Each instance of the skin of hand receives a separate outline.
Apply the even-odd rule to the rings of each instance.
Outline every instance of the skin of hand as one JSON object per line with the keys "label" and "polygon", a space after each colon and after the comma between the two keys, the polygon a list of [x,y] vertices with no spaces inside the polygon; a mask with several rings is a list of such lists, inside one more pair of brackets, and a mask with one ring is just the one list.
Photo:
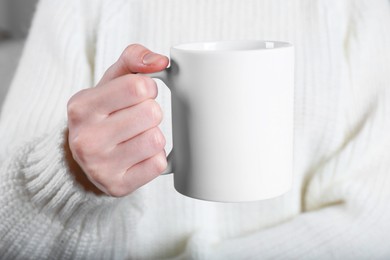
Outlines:
{"label": "skin of hand", "polygon": [[167,165],[166,155],[164,150],[165,144],[165,139],[161,131],[158,127],[162,119],[162,111],[155,99],[157,95],[157,85],[153,79],[135,73],[151,73],[163,70],[168,66],[169,61],[167,57],[157,54],[138,44],[134,44],[127,47],[116,62],[107,70],[96,87],[82,90],[70,98],[67,105],[68,123],[68,143],[73,158],[81,168],[91,183],[103,192],[111,196],[118,197],[126,196],[158,176],[166,169]]}

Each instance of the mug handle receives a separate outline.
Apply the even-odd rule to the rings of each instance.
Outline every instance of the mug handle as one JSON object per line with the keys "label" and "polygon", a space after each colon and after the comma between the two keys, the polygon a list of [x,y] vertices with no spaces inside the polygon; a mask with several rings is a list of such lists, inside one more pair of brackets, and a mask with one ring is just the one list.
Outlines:
{"label": "mug handle", "polygon": [[[167,79],[169,67],[159,72],[151,73],[147,74],[141,73],[137,73],[139,74],[147,76],[152,78],[156,78],[162,80],[164,83],[168,81]],[[165,175],[168,174],[173,173],[172,170],[173,151],[173,147],[172,149],[168,155],[167,156],[167,160],[168,164],[167,167],[161,175]],[[169,88],[169,87],[166,83],[165,85]]]}

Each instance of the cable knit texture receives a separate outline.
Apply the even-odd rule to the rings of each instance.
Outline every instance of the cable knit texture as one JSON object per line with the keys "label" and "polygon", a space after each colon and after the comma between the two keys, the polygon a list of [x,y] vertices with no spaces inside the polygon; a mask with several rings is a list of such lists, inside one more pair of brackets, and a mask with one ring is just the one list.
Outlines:
{"label": "cable knit texture", "polygon": [[[390,259],[390,222],[390,126],[390,2],[386,0],[294,0],[290,1],[274,0],[71,0],[65,1],[41,0],[16,74],[2,110],[0,125],[0,259],[306,259]],[[154,51],[169,55],[169,47],[180,42],[230,39],[265,39],[290,41],[295,44],[296,53],[294,183],[290,192],[275,199],[246,203],[214,203],[184,197],[174,190],[171,176],[161,176],[124,198],[113,198],[88,192],[79,184],[80,168],[72,162],[67,145],[66,103],[71,96],[82,89],[94,86],[108,67],[115,61],[126,46],[132,43],[141,43]],[[166,113],[161,126],[168,139],[167,150],[171,149],[170,104],[169,92],[160,81],[158,100]]]}

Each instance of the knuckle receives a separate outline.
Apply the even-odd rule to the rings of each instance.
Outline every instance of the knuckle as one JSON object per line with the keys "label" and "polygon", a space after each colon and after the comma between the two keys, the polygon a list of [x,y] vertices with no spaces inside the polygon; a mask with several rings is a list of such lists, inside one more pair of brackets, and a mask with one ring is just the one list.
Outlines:
{"label": "knuckle", "polygon": [[111,185],[107,187],[106,186],[106,191],[108,194],[109,195],[113,197],[122,197],[127,195],[131,192],[129,191],[123,186],[125,185]]}
{"label": "knuckle", "polygon": [[131,64],[140,59],[147,50],[145,47],[139,44],[130,44],[132,45],[127,46],[122,53],[119,59],[119,61],[125,64]]}
{"label": "knuckle", "polygon": [[166,169],[168,164],[165,156],[160,155],[155,157],[152,160],[153,169],[159,174],[160,174]]}
{"label": "knuckle", "polygon": [[149,97],[153,99],[155,99],[157,96],[158,92],[157,87],[157,83],[152,78],[145,76],[143,76],[143,77],[146,82],[146,91]]}
{"label": "knuckle", "polygon": [[138,44],[131,44],[127,46],[124,50],[122,54],[122,57],[126,58],[129,57],[133,56],[138,50],[141,50],[145,48],[142,45]]}
{"label": "knuckle", "polygon": [[100,151],[99,147],[99,143],[97,142],[98,138],[95,139],[87,130],[85,134],[85,130],[84,130],[76,136],[70,140],[69,144],[73,154],[83,163],[86,163],[92,157],[96,157],[98,156]]}
{"label": "knuckle", "polygon": [[98,161],[94,161],[96,162],[90,162],[82,167],[83,170],[93,184],[100,189],[105,192],[110,185],[112,185],[112,177],[111,179],[112,174],[111,169],[106,165],[105,164]]}
{"label": "knuckle", "polygon": [[85,140],[78,135],[70,140],[69,143],[70,147],[72,151],[73,156],[77,158],[74,159],[80,159],[78,160],[84,161],[85,153],[85,149],[86,145],[85,144]]}
{"label": "knuckle", "polygon": [[166,141],[165,142],[165,138],[160,129],[156,127],[151,130],[150,129],[149,141],[150,145],[156,150],[160,150],[164,149]]}
{"label": "knuckle", "polygon": [[136,75],[128,75],[126,79],[127,80],[127,84],[128,94],[129,94],[131,98],[142,99],[147,97],[148,93],[147,83],[145,79],[147,77],[144,77]]}
{"label": "knuckle", "polygon": [[151,100],[147,102],[146,117],[150,119],[155,126],[156,126],[161,123],[163,115],[162,110],[160,106],[156,101],[152,100]]}
{"label": "knuckle", "polygon": [[72,123],[73,122],[77,121],[83,118],[83,111],[80,99],[79,94],[75,94],[77,95],[72,96],[68,102],[67,105],[67,109],[68,121],[69,119]]}
{"label": "knuckle", "polygon": [[85,165],[84,164],[83,170],[87,172],[85,173],[95,182],[93,183],[98,183],[104,186],[105,180],[104,174],[100,166],[96,163],[89,163]]}

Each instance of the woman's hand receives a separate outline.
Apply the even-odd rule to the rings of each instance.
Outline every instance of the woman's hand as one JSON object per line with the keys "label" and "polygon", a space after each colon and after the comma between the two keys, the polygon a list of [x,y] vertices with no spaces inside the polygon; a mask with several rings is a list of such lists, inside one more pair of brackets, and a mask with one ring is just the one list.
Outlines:
{"label": "woman's hand", "polygon": [[102,191],[109,195],[118,197],[127,195],[161,174],[167,167],[166,155],[164,149],[166,140],[158,127],[162,119],[162,110],[155,100],[157,93],[157,87],[155,81],[148,77],[134,74],[138,72],[150,73],[162,70],[168,66],[168,58],[154,53],[142,46],[135,44],[126,48],[117,62],[109,68],[95,88],[86,89],[77,93],[69,100],[67,110],[68,114],[69,146],[73,157],[85,173],[91,182]]}

